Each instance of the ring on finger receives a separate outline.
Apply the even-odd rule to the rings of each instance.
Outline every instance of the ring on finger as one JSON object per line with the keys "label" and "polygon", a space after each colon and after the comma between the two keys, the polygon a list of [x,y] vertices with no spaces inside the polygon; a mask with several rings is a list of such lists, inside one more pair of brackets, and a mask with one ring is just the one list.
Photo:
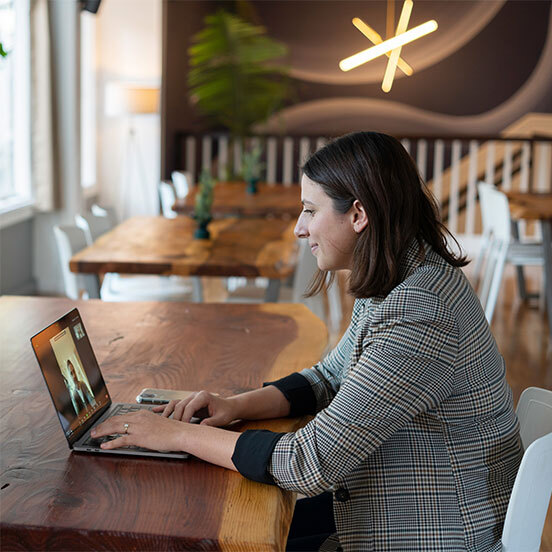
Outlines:
{"label": "ring on finger", "polygon": [[124,423],[123,428],[124,426],[124,434],[128,434],[129,425],[128,423]]}

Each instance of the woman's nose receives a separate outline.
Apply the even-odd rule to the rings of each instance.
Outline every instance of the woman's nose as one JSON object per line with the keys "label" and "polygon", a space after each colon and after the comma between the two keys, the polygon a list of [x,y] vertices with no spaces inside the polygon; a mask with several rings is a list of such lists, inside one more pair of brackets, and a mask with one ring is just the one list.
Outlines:
{"label": "woman's nose", "polygon": [[294,235],[298,238],[307,238],[308,236],[308,228],[304,221],[304,219],[302,215],[300,215],[297,221],[296,225],[294,229]]}

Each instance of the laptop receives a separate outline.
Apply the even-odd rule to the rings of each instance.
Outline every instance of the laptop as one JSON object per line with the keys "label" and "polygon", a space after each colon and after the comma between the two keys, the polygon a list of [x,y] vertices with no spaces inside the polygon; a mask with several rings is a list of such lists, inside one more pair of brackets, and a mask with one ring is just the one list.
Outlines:
{"label": "laptop", "polygon": [[126,447],[110,450],[101,449],[100,445],[104,441],[118,436],[109,436],[94,440],[90,434],[92,428],[112,416],[152,408],[150,405],[116,403],[112,402],[78,309],[75,308],[31,338],[31,343],[70,449],[81,452],[104,453],[186,459],[191,455],[183,452],[162,452],[136,447]]}

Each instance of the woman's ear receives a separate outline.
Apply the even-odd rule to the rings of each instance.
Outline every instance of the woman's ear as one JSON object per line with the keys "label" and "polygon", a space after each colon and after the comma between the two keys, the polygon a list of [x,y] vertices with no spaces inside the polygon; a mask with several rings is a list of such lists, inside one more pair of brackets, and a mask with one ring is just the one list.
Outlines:
{"label": "woman's ear", "polygon": [[362,232],[368,223],[368,219],[366,211],[363,206],[359,200],[355,200],[351,208],[353,229],[357,233]]}

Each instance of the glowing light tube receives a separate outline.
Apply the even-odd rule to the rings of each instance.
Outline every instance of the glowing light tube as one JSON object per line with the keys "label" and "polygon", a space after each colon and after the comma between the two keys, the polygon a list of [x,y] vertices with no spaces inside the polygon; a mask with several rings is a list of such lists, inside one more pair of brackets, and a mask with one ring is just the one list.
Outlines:
{"label": "glowing light tube", "polygon": [[430,20],[401,34],[396,36],[381,43],[351,56],[340,61],[339,66],[342,71],[348,71],[362,64],[372,60],[391,51],[397,47],[402,46],[435,31],[438,27],[436,20]]}
{"label": "glowing light tube", "polygon": [[[379,44],[383,42],[383,40],[379,34],[371,27],[359,18],[354,18],[352,21],[353,25],[367,38],[375,45]],[[407,76],[411,76],[413,73],[413,69],[404,59],[399,57],[398,66]],[[391,53],[386,51],[385,56],[390,57]]]}
{"label": "glowing light tube", "polygon": [[[402,46],[399,46],[392,51],[388,61],[382,85],[382,90],[385,92],[390,92],[394,78],[399,57],[401,52]],[[406,32],[412,10],[413,4],[412,0],[405,0],[402,10],[397,28],[396,35],[400,35]]]}

